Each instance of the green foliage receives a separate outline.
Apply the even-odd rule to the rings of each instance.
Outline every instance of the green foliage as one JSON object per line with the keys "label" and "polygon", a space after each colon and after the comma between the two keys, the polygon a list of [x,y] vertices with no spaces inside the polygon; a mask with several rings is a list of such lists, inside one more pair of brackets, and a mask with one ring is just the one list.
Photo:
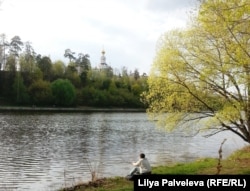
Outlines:
{"label": "green foliage", "polygon": [[35,68],[37,67],[35,61],[34,57],[30,55],[26,55],[28,54],[24,55],[21,55],[19,59],[20,69],[20,71],[25,72],[34,72]]}
{"label": "green foliage", "polygon": [[69,49],[66,49],[64,55],[64,57],[68,58],[66,57],[68,57],[70,62],[73,60],[75,60],[75,55],[74,57],[75,52],[73,52]]}
{"label": "green foliage", "polygon": [[43,79],[49,81],[51,79],[52,69],[52,62],[50,58],[46,56],[43,56],[42,58],[38,60],[38,66],[42,72],[43,74]]}
{"label": "green foliage", "polygon": [[24,104],[28,103],[29,99],[29,95],[28,94],[27,89],[23,82],[23,79],[19,72],[18,72],[14,80],[13,89],[13,97],[16,103],[19,104]]}
{"label": "green foliage", "polygon": [[162,114],[169,112],[175,114],[175,119],[176,123],[171,123],[178,126],[179,122],[189,113],[200,113],[199,118],[209,118],[211,121],[210,128],[218,131],[230,130],[238,135],[244,140],[250,143],[250,105],[247,97],[250,97],[250,71],[249,67],[250,59],[249,49],[250,5],[246,0],[234,0],[230,1],[218,0],[204,0],[198,8],[198,14],[192,18],[192,22],[188,28],[184,30],[173,30],[166,33],[159,39],[157,53],[148,81],[149,91],[143,93],[143,100],[145,104],[149,106],[148,113],[155,118],[164,120],[163,126],[168,125],[168,121],[173,119],[171,115],[167,115],[161,119]]}
{"label": "green foliage", "polygon": [[84,104],[89,106],[104,107],[116,106],[114,102],[113,96],[106,90],[96,89],[92,87],[84,87],[82,91],[82,99]]}
{"label": "green foliage", "polygon": [[36,105],[51,105],[52,103],[52,91],[50,85],[50,83],[46,81],[44,81],[40,79],[32,83],[29,88],[29,94],[31,98],[31,102]]}
{"label": "green foliage", "polygon": [[[217,159],[213,158],[206,158],[202,159],[199,159],[195,161],[191,162],[183,163],[179,163],[171,165],[167,164],[165,165],[152,167],[152,173],[158,175],[156,174],[171,175],[215,175],[217,170]],[[101,179],[95,184],[88,184],[90,185],[82,184],[77,185],[74,187],[79,187],[74,191],[133,191],[133,181],[129,181],[122,177],[114,177],[112,178],[107,178]],[[249,163],[250,157],[249,155],[250,147],[247,147],[240,150],[233,154],[234,158],[229,157],[229,158],[222,160],[222,170],[221,174],[227,174],[235,175],[244,174],[248,175],[250,171],[249,170]],[[241,153],[245,153],[247,155],[243,156],[236,153],[237,152]],[[64,188],[64,190],[75,190],[72,188],[67,188],[69,189]]]}
{"label": "green foliage", "polygon": [[108,100],[108,95],[109,95],[107,91],[105,90],[95,90],[92,95],[93,103],[95,106],[106,107],[109,105]]}
{"label": "green foliage", "polygon": [[[134,74],[128,74],[127,68],[123,67],[121,74],[115,75],[112,68],[110,67],[103,69],[92,68],[91,65],[88,54],[83,54],[81,53],[77,55],[69,49],[65,49],[65,57],[69,58],[70,62],[66,64],[59,60],[52,63],[52,62],[49,56],[43,56],[35,52],[30,42],[22,43],[20,37],[16,36],[11,39],[11,46],[6,46],[9,44],[6,40],[6,36],[2,33],[1,37],[0,52],[0,59],[6,61],[0,65],[4,66],[4,71],[0,71],[0,93],[1,99],[15,103],[28,105],[33,104],[40,106],[48,106],[55,104],[58,106],[84,106],[107,107],[144,107],[140,100],[140,94],[147,89],[146,81],[145,78],[140,76],[138,70],[135,70]],[[54,83],[59,79],[67,80],[74,87],[75,91],[70,91],[62,90],[65,85]],[[13,81],[18,71],[21,78],[17,84],[17,80]],[[6,54],[8,48],[10,54]],[[53,97],[51,101],[51,93]]]}
{"label": "green foliage", "polygon": [[6,65],[5,69],[8,71],[15,72],[16,70],[16,58],[12,55],[10,55],[7,59]]}
{"label": "green foliage", "polygon": [[80,73],[81,83],[82,81],[83,86],[87,85],[87,79],[89,70],[90,72],[91,66],[89,59],[89,55],[87,54],[80,53],[79,52],[78,57],[76,60],[76,64],[78,68],[78,72]]}
{"label": "green foliage", "polygon": [[99,88],[95,88],[92,86],[88,86],[82,89],[81,95],[82,99],[81,99],[85,106],[86,105],[90,106],[107,107],[130,107],[132,108],[143,107],[143,106],[139,99],[139,96],[136,96],[126,88],[116,88],[115,84],[114,82],[110,82],[109,87],[108,89]]}
{"label": "green foliage", "polygon": [[76,97],[76,93],[75,88],[72,83],[68,80],[60,79],[58,79],[51,83],[52,92],[54,99],[54,104],[58,106],[72,106],[74,103]]}
{"label": "green foliage", "polygon": [[102,84],[101,89],[105,90],[106,88],[106,91],[109,87],[111,83],[111,79],[107,78],[108,79],[103,80]]}
{"label": "green foliage", "polygon": [[198,174],[196,173],[203,170],[203,169],[216,167],[217,161],[217,160],[212,158],[209,158],[205,159],[201,159],[197,161],[188,163],[180,163],[172,165],[164,166],[160,166],[153,168],[153,173],[158,174],[178,174],[182,175],[187,174]]}
{"label": "green foliage", "polygon": [[30,77],[32,80],[32,81],[41,80],[43,79],[43,72],[39,69],[41,68],[35,67],[34,71],[31,73],[29,73]]}
{"label": "green foliage", "polygon": [[23,42],[22,42],[20,37],[18,36],[14,36],[11,40],[10,45],[10,47],[9,51],[10,49],[10,54],[14,56],[15,57],[19,57],[19,52],[22,50]]}
{"label": "green foliage", "polygon": [[87,85],[87,81],[88,77],[87,79],[88,75],[88,72],[86,71],[82,71],[80,75],[81,82],[83,85],[83,86]]}
{"label": "green foliage", "polygon": [[0,71],[0,94],[1,96],[7,98],[5,99],[10,99],[12,96],[13,88],[12,88],[14,83],[15,75],[16,77],[15,73],[6,71]]}
{"label": "green foliage", "polygon": [[54,80],[59,78],[63,78],[64,76],[65,66],[64,62],[60,61],[56,61],[52,66],[52,70],[53,78]]}
{"label": "green foliage", "polygon": [[78,74],[77,69],[75,63],[71,62],[66,68],[65,75],[66,78],[71,81],[72,84],[76,87],[80,87],[81,79],[79,75]]}

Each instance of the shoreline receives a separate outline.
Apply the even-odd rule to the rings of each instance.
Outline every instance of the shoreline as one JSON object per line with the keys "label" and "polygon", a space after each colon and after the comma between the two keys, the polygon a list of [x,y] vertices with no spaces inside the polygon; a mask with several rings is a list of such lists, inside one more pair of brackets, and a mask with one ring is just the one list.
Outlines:
{"label": "shoreline", "polygon": [[86,107],[40,107],[32,106],[34,107],[22,106],[0,106],[0,111],[5,111],[14,112],[25,111],[30,112],[28,111],[37,112],[146,112],[146,109],[138,108],[104,108]]}
{"label": "shoreline", "polygon": [[[169,175],[173,176],[178,175],[188,175],[186,176],[199,175],[215,176],[224,175],[235,175],[239,176],[244,175],[248,176],[250,171],[249,167],[250,157],[250,146],[248,145],[236,150],[229,156],[225,158],[211,158],[209,157],[201,158],[192,162],[186,162],[176,163],[172,165],[160,165],[152,167],[152,175]],[[58,191],[91,191],[95,190],[112,191],[122,190],[126,191],[130,191],[134,190],[134,183],[124,177],[116,176],[117,177],[101,178],[94,181],[90,181],[85,183],[81,183],[67,187],[57,190]],[[219,162],[218,164],[218,159],[223,165],[221,167]]]}

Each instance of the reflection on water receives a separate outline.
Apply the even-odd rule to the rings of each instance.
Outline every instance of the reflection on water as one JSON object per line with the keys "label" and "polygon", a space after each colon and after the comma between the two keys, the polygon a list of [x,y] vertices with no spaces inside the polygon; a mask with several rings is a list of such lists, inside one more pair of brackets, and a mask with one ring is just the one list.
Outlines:
{"label": "reflection on water", "polygon": [[39,191],[56,190],[65,186],[70,186],[81,181],[85,182],[91,180],[90,170],[96,170],[100,176],[106,177],[113,176],[125,176],[131,168],[130,163],[138,158],[140,151],[145,153],[153,165],[176,162],[185,162],[193,160],[200,157],[218,157],[218,150],[222,141],[226,138],[228,139],[223,146],[223,157],[227,156],[233,151],[243,146],[243,141],[230,133],[225,133],[208,138],[200,136],[190,137],[183,136],[184,132],[167,133],[156,128],[153,123],[149,122],[145,113],[43,113],[35,114],[27,113],[23,114],[11,113],[0,113],[0,190],[34,190]]}

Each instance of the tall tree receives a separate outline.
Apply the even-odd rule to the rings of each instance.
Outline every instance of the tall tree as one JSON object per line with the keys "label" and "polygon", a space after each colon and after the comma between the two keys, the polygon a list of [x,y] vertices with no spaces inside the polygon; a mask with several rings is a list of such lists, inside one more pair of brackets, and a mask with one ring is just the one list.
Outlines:
{"label": "tall tree", "polygon": [[72,52],[71,49],[66,49],[64,55],[65,58],[68,58],[70,63],[73,62],[71,61],[76,59],[75,55],[74,57],[75,52]]}
{"label": "tall tree", "polygon": [[38,62],[38,66],[43,73],[43,76],[44,80],[50,81],[52,70],[52,63],[51,59],[47,56],[43,56],[42,58],[38,57],[37,58]]}
{"label": "tall tree", "polygon": [[7,71],[11,71],[14,75],[16,71],[16,59],[14,55],[9,55],[7,58],[7,59],[4,69]]}
{"label": "tall tree", "polygon": [[54,64],[52,66],[52,71],[54,80],[59,78],[63,78],[65,73],[65,67],[66,69],[65,64],[63,61],[57,60],[59,61],[54,62]]}
{"label": "tall tree", "polygon": [[[14,56],[16,58],[16,62],[18,61],[19,54],[22,50],[23,42],[22,42],[20,37],[18,36],[14,36],[11,40],[10,44],[10,48],[9,50],[10,54]],[[19,63],[16,63],[16,68],[18,71],[19,69]]]}
{"label": "tall tree", "polygon": [[26,86],[24,84],[23,79],[19,72],[18,72],[14,80],[13,89],[13,93],[14,99],[17,104],[24,104],[28,103],[29,99],[29,97]]}
{"label": "tall tree", "polygon": [[199,128],[206,128],[211,130],[209,136],[223,131],[228,130],[239,136],[245,141],[250,143],[250,103],[249,99],[250,93],[250,56],[249,52],[250,44],[250,3],[246,0],[233,0],[229,1],[219,0],[203,0],[198,11],[198,16],[194,17],[194,22],[190,28],[184,31],[177,30],[166,33],[159,42],[158,46],[157,55],[149,77],[149,91],[144,96],[146,103],[149,104],[148,113],[154,117],[158,117],[159,123],[170,130],[176,127],[181,127],[182,122],[189,122],[193,121],[197,122],[197,119],[209,119]]}
{"label": "tall tree", "polygon": [[135,68],[134,73],[133,75],[135,80],[137,80],[141,77],[140,76],[138,69],[136,69]]}
{"label": "tall tree", "polygon": [[1,34],[0,37],[0,70],[4,70],[5,69],[6,61],[7,58],[6,51],[9,45],[9,44],[6,39],[6,35],[5,34]]}
{"label": "tall tree", "polygon": [[10,53],[15,56],[18,57],[19,57],[19,52],[22,50],[23,42],[22,42],[20,37],[19,36],[15,36],[11,39],[10,46]]}
{"label": "tall tree", "polygon": [[73,83],[75,87],[80,87],[81,83],[81,80],[77,70],[76,65],[75,63],[71,62],[71,64],[70,62],[66,68],[65,73],[65,77]]}
{"label": "tall tree", "polygon": [[24,58],[26,65],[26,71],[32,72],[32,70],[33,72],[35,68],[35,64],[36,52],[34,50],[34,49],[31,44],[32,43],[28,41],[24,43]]}
{"label": "tall tree", "polygon": [[78,55],[78,59],[77,57],[76,62],[77,66],[81,68],[81,70],[90,70],[91,66],[89,58],[89,55],[87,54],[79,53]]}
{"label": "tall tree", "polygon": [[89,71],[91,68],[90,60],[89,59],[89,55],[87,54],[80,53],[79,52],[78,57],[76,60],[76,64],[78,69],[78,74],[79,72],[82,84],[86,85],[87,79],[87,75]]}

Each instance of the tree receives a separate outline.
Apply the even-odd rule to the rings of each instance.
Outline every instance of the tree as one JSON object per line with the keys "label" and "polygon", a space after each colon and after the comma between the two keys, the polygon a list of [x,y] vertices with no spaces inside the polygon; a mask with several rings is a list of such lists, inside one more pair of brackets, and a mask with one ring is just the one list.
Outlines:
{"label": "tree", "polygon": [[56,105],[63,106],[69,106],[73,105],[76,97],[76,93],[75,88],[72,83],[68,80],[60,79],[58,79],[53,82],[52,81],[51,87],[52,89],[52,93],[54,97],[54,102]]}
{"label": "tree", "polygon": [[18,72],[14,80],[13,89],[13,94],[15,102],[19,104],[24,104],[28,102],[29,100],[29,98],[26,86],[24,84],[23,79],[19,72]]}
{"label": "tree", "polygon": [[79,53],[78,56],[77,60],[76,58],[76,63],[78,67],[79,67],[83,70],[90,70],[91,68],[90,60],[89,59],[89,55],[87,54]]}
{"label": "tree", "polygon": [[80,53],[79,52],[78,57],[76,60],[76,64],[78,69],[78,73],[80,74],[81,81],[83,85],[86,85],[87,81],[87,75],[91,68],[90,60],[89,59],[89,55],[87,54]]}
{"label": "tree", "polygon": [[54,63],[52,66],[52,71],[54,78],[54,79],[63,78],[65,71],[65,67],[66,69],[64,62],[59,60],[55,62]]}
{"label": "tree", "polygon": [[[17,59],[19,56],[19,52],[22,51],[23,42],[22,42],[20,37],[18,36],[14,36],[11,40],[10,44],[10,48],[9,51],[11,55],[12,55]],[[16,67],[18,71],[19,67],[18,64],[18,62]]]}
{"label": "tree", "polygon": [[52,70],[52,62],[50,58],[46,56],[41,57],[43,58],[39,58],[39,57],[37,58],[38,62],[38,66],[43,73],[43,76],[44,80],[50,81]]}
{"label": "tree", "polygon": [[40,69],[39,67],[35,67],[33,72],[29,73],[29,76],[28,76],[30,80],[29,81],[30,83],[29,84],[33,83],[35,81],[44,79],[43,78],[43,73]]}
{"label": "tree", "polygon": [[5,34],[1,34],[0,36],[1,40],[0,47],[0,70],[5,70],[6,60],[7,56],[6,55],[6,49],[8,48],[9,44],[6,40],[6,36]]}
{"label": "tree", "polygon": [[228,130],[242,138],[246,142],[250,143],[250,103],[249,99],[250,93],[250,56],[249,52],[250,44],[250,4],[245,0],[233,0],[229,1],[219,0],[205,0],[201,3],[198,13],[189,29],[183,30],[176,30],[168,32],[159,40],[157,54],[148,80],[149,86],[149,91],[143,95],[144,102],[149,105],[147,110],[151,117],[159,117],[159,123],[170,130],[177,127],[181,127],[180,122],[189,122],[193,121],[197,122],[197,119],[209,119],[200,127],[214,130],[209,132],[208,136],[210,136],[223,131]]}
{"label": "tree", "polygon": [[17,72],[16,71],[16,60],[14,56],[12,55],[11,55],[7,57],[7,59],[4,69],[7,71],[11,71],[13,73]]}
{"label": "tree", "polygon": [[79,87],[81,82],[81,80],[79,76],[77,71],[76,64],[74,62],[70,62],[72,63],[69,63],[67,67],[66,66],[65,76],[67,79],[71,81],[74,85],[74,86]]}
{"label": "tree", "polygon": [[18,36],[14,36],[11,40],[10,45],[9,43],[10,49],[9,47],[10,56],[13,56],[15,59],[15,67],[18,72],[20,65],[19,67],[19,63],[16,62],[18,62],[19,52],[22,51],[23,42],[22,42],[20,37]]}
{"label": "tree", "polygon": [[133,75],[135,80],[138,80],[140,78],[140,74],[137,68],[136,70],[135,68],[134,73]]}
{"label": "tree", "polygon": [[35,62],[36,54],[31,44],[32,43],[28,41],[24,43],[24,47],[25,47],[23,59],[23,63],[22,65],[20,61],[21,72],[22,71],[33,72],[35,68]]}
{"label": "tree", "polygon": [[121,70],[122,70],[122,77],[127,77],[128,75],[127,67],[123,66]]}
{"label": "tree", "polygon": [[32,99],[32,103],[38,105],[47,105],[52,103],[52,92],[50,84],[50,82],[44,81],[41,79],[39,79],[31,84],[28,90],[29,94]]}
{"label": "tree", "polygon": [[70,49],[66,49],[64,55],[65,58],[67,58],[68,56],[69,60],[70,64],[71,62],[71,61],[76,59],[74,55],[75,53],[76,52],[72,52]]}

